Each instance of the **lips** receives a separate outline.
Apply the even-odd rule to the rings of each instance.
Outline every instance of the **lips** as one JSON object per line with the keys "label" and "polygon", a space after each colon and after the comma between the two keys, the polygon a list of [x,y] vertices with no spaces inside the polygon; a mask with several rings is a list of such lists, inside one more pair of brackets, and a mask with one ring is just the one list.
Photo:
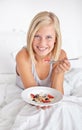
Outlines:
{"label": "lips", "polygon": [[43,51],[44,51],[48,48],[46,47],[38,47],[37,45],[37,49],[42,52]]}

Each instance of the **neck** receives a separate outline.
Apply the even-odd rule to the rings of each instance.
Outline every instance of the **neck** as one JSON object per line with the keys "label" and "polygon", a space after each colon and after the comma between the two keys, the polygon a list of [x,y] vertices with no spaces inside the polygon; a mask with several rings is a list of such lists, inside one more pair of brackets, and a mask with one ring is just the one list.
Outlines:
{"label": "neck", "polygon": [[45,56],[43,56],[35,55],[35,58],[37,62],[43,62],[44,64],[45,59],[51,59],[52,58],[52,54],[51,53]]}

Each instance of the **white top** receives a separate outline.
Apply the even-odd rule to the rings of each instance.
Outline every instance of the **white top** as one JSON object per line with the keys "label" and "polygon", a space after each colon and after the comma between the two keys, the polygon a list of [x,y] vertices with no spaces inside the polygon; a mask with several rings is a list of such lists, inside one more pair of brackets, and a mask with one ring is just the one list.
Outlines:
{"label": "white top", "polygon": [[[52,64],[50,64],[50,68],[49,75],[43,80],[41,80],[38,76],[35,68],[35,64],[33,62],[32,65],[32,71],[34,78],[38,85],[39,86],[43,86],[50,87],[51,85],[50,76],[51,78],[52,68]],[[20,87],[24,89],[24,85],[23,84],[20,76],[18,74],[16,77],[16,84]]]}

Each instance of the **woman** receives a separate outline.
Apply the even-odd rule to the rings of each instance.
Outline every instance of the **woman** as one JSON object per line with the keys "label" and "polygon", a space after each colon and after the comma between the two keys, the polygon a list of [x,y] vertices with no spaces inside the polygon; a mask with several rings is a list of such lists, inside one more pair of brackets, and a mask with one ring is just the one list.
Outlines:
{"label": "woman", "polygon": [[[17,85],[21,86],[19,87],[27,88],[35,86],[44,86],[51,87],[56,89],[62,93],[64,93],[63,89],[64,73],[69,70],[70,66],[70,64],[67,58],[66,52],[65,51],[61,49],[61,39],[60,24],[58,18],[54,13],[46,11],[45,11],[38,13],[33,19],[28,30],[27,41],[27,46],[21,49],[18,53],[16,57],[16,62],[17,80]],[[49,60],[52,60],[50,59],[59,60],[61,61],[51,64],[50,64]]]}

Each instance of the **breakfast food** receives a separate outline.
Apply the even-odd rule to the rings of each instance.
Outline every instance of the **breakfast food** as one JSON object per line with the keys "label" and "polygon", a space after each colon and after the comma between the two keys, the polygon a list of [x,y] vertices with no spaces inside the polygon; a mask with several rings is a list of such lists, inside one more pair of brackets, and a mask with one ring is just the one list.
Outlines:
{"label": "breakfast food", "polygon": [[45,103],[48,103],[54,100],[54,96],[53,96],[50,94],[33,94],[31,93],[30,95],[32,99],[32,101]]}

